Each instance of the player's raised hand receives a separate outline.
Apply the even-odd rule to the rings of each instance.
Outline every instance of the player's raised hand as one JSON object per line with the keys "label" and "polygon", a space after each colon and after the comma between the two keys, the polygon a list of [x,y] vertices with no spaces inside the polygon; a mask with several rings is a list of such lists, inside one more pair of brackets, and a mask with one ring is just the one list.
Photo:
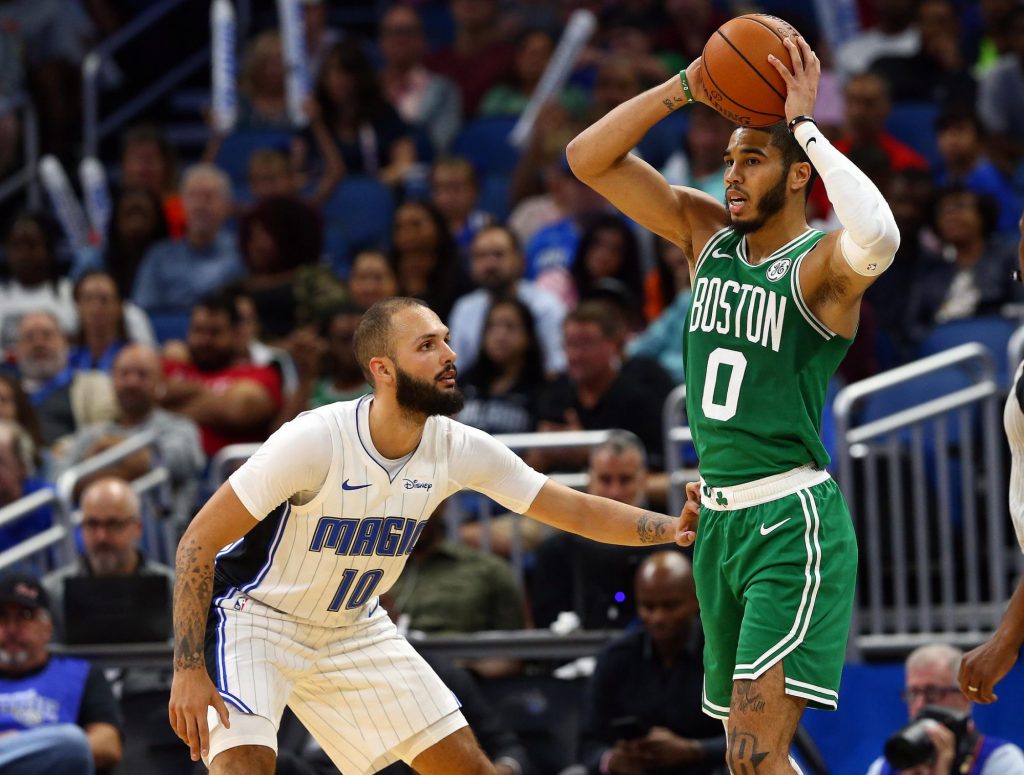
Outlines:
{"label": "player's raised hand", "polygon": [[773,55],[768,56],[769,61],[781,75],[787,87],[785,109],[787,121],[801,115],[813,115],[818,85],[820,78],[820,62],[807,42],[801,37],[786,37],[783,42],[790,54],[793,69],[788,68],[785,64]]}
{"label": "player's raised hand", "polygon": [[690,546],[695,542],[699,519],[700,503],[700,487],[699,482],[689,482],[685,487],[687,498],[680,515],[676,536],[676,543],[682,546]]}
{"label": "player's raised hand", "polygon": [[208,709],[211,705],[217,712],[225,728],[230,728],[229,715],[227,706],[204,668],[176,669],[173,677],[169,707],[169,719],[175,734],[189,746],[191,759],[196,761],[209,753],[209,742]]}
{"label": "player's raised hand", "polygon": [[707,104],[707,92],[704,82],[703,57],[696,57],[687,67],[685,71],[688,85],[690,89],[690,95],[695,101]]}

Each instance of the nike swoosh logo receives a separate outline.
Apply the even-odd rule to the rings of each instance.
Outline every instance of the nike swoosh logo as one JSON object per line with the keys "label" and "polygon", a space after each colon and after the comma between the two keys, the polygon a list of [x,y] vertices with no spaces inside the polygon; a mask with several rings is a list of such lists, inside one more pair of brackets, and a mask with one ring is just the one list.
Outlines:
{"label": "nike swoosh logo", "polygon": [[371,486],[371,483],[359,485],[350,485],[349,480],[345,479],[342,485],[342,489],[348,491],[362,489]]}
{"label": "nike swoosh logo", "polygon": [[772,532],[790,520],[792,518],[787,518],[767,528],[763,523],[760,527],[760,534],[763,536],[769,535]]}
{"label": "nike swoosh logo", "polygon": [[811,137],[808,141],[807,146],[805,146],[809,148],[810,144],[815,143],[816,141],[816,137]]}
{"label": "nike swoosh logo", "polygon": [[723,259],[731,259],[732,257],[730,254],[722,252],[717,247],[711,253],[712,258]]}

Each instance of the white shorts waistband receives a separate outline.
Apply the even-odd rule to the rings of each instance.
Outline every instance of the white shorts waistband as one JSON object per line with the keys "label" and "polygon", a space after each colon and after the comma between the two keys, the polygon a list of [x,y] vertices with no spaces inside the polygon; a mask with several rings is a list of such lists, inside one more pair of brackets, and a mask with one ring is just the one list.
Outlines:
{"label": "white shorts waistband", "polygon": [[704,507],[717,511],[729,511],[751,507],[775,500],[824,482],[831,478],[827,470],[818,469],[812,463],[789,471],[739,485],[728,487],[711,487],[701,477],[701,502]]}

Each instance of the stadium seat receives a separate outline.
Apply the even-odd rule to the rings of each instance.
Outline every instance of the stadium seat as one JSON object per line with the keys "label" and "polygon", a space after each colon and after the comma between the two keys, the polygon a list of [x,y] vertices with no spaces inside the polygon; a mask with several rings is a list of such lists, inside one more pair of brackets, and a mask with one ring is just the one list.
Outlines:
{"label": "stadium seat", "polygon": [[477,119],[466,124],[452,143],[452,155],[464,158],[471,162],[482,180],[494,173],[508,175],[513,172],[518,162],[520,151],[509,143],[508,136],[517,121],[517,117],[492,117]]}
{"label": "stadium seat", "polygon": [[276,131],[239,131],[225,137],[215,159],[215,164],[227,173],[235,186],[247,186],[249,156],[255,151],[268,148],[288,153],[291,139],[289,132]]}
{"label": "stadium seat", "polygon": [[688,117],[685,110],[677,110],[667,116],[652,127],[638,145],[641,157],[657,169],[662,168],[672,154],[683,147],[683,138],[686,133],[688,124]]}
{"label": "stadium seat", "polygon": [[507,175],[492,174],[485,177],[480,183],[480,193],[477,206],[481,209],[491,214],[500,222],[504,222],[509,213],[509,195],[510,181]]}
{"label": "stadium seat", "polygon": [[[878,420],[968,387],[972,384],[970,378],[963,370],[951,367],[940,371],[932,372],[869,396],[865,402],[860,418],[862,423]],[[946,422],[947,441],[951,446],[959,443],[959,425],[954,414],[950,414]],[[924,437],[925,444],[930,447],[934,444],[936,421],[926,421]],[[900,439],[905,443],[911,442],[911,432],[908,427],[899,432]]]}
{"label": "stadium seat", "polygon": [[997,384],[1002,388],[1008,388],[1012,377],[1012,370],[1008,362],[1007,348],[1010,338],[1016,329],[1019,321],[997,316],[990,316],[951,321],[935,327],[918,346],[916,357],[923,357],[941,352],[962,344],[972,342],[982,343],[990,352],[995,362]]}
{"label": "stadium seat", "polygon": [[369,248],[383,248],[388,244],[392,218],[395,207],[394,196],[390,188],[369,176],[353,176],[346,177],[322,208],[326,223],[325,243],[334,269],[346,274],[351,257],[355,252]]}
{"label": "stadium seat", "polygon": [[929,102],[916,102],[912,103],[894,103],[885,126],[896,138],[910,146],[926,157],[931,165],[936,166],[940,163],[937,144],[935,124],[939,109],[936,104]]}
{"label": "stadium seat", "polygon": [[174,339],[185,340],[190,320],[190,311],[150,311],[148,315],[158,342],[162,344]]}

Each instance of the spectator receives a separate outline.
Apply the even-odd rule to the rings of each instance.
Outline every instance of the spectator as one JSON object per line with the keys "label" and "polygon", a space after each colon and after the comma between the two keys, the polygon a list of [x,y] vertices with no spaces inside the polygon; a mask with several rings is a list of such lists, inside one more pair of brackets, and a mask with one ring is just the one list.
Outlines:
{"label": "spectator", "polygon": [[654,8],[649,8],[647,13],[638,9],[625,9],[610,14],[603,24],[608,55],[626,58],[632,62],[641,80],[642,88],[661,83],[688,64],[676,52],[655,52],[653,33],[663,22],[662,15]]}
{"label": "spectator", "polygon": [[44,443],[49,447],[63,437],[91,423],[111,419],[115,410],[113,390],[108,376],[98,371],[73,371],[68,364],[69,348],[55,317],[48,312],[30,312],[21,318],[16,349],[17,367],[21,377],[21,383],[37,414]]}
{"label": "spectator", "polygon": [[122,301],[113,277],[105,271],[93,270],[81,276],[74,286],[74,298],[77,306],[79,329],[69,356],[69,365],[72,370],[96,370],[109,373],[118,352],[131,340],[151,345],[157,343],[147,316],[132,303]]}
{"label": "spectator", "polygon": [[467,254],[476,234],[495,220],[491,214],[476,208],[479,192],[478,180],[471,164],[466,159],[450,157],[437,162],[433,167],[431,175],[431,200],[446,219],[449,230],[455,239],[461,253]]}
{"label": "spectator", "polygon": [[272,342],[283,339],[297,327],[315,322],[328,309],[344,300],[345,289],[320,260],[323,248],[323,220],[313,207],[297,199],[286,197],[273,197],[259,203],[242,218],[239,233],[239,244],[248,272],[242,284],[254,303],[263,338]]}
{"label": "spectator", "polygon": [[244,274],[244,267],[233,237],[224,227],[231,211],[231,183],[224,173],[212,165],[201,164],[192,167],[185,173],[182,183],[182,198],[186,216],[186,230],[182,239],[159,242],[148,250],[139,268],[134,284],[133,301],[148,312],[187,312],[203,296]]}
{"label": "spectator", "polygon": [[[516,46],[512,69],[504,80],[489,89],[483,97],[479,110],[480,116],[517,116],[524,111],[553,55],[556,41],[548,31],[541,29],[530,29],[520,35]],[[589,96],[577,87],[571,85],[561,91],[556,101],[573,117],[581,118],[589,105]]]}
{"label": "spectator", "polygon": [[479,288],[458,298],[451,312],[452,347],[459,356],[459,367],[465,371],[473,366],[479,355],[487,310],[498,298],[509,296],[518,299],[529,309],[536,324],[537,337],[541,345],[544,371],[554,374],[563,370],[566,362],[562,334],[562,324],[566,311],[561,301],[550,293],[523,279],[524,261],[521,248],[512,232],[503,226],[493,225],[485,228],[478,233],[471,247],[470,278]]}
{"label": "spectator", "polygon": [[447,151],[458,132],[462,121],[462,99],[458,89],[452,81],[428,70],[422,62],[428,48],[421,20],[416,8],[396,3],[383,13],[380,23],[378,45],[383,64],[380,76],[386,98],[404,122],[428,132],[435,153],[440,155]]}
{"label": "spectator", "polygon": [[876,60],[884,56],[911,56],[917,53],[920,47],[919,31],[914,25],[916,0],[873,0],[870,4],[874,19],[878,19],[877,26],[864,30],[838,48],[835,55],[836,69],[841,80],[845,81],[853,76],[866,72]]}
{"label": "spectator", "polygon": [[398,281],[393,267],[385,254],[374,250],[364,250],[357,254],[353,261],[348,280],[349,293],[352,303],[356,306],[367,309],[378,301],[394,296],[398,293]]}
{"label": "spectator", "polygon": [[[944,775],[955,772],[968,772],[974,775],[1024,775],[1024,752],[1013,743],[980,733],[971,719],[967,739],[957,741],[953,731],[938,722],[926,728],[927,735],[936,751],[934,760],[912,771],[924,775]],[[961,692],[956,682],[964,652],[948,644],[931,644],[916,648],[907,658],[904,697],[910,719],[916,719],[928,705],[949,711],[956,716],[970,718],[972,703]],[[897,772],[882,756],[872,763],[867,775],[892,775]]]}
{"label": "spectator", "polygon": [[[631,592],[634,575],[641,561],[651,554],[651,548],[618,546],[598,543],[570,533],[554,533],[537,546],[531,593],[531,607],[535,626],[547,627],[564,611],[576,612],[584,629],[625,628],[636,617],[636,602]],[[644,445],[633,433],[613,429],[607,440],[591,449],[589,455],[587,492],[641,508],[647,506],[646,489],[649,473]]]}
{"label": "spectator", "polygon": [[89,425],[76,434],[59,464],[58,473],[139,433],[151,430],[156,433],[153,445],[103,469],[92,477],[115,476],[131,481],[143,475],[159,464],[169,469],[172,484],[177,488],[194,494],[194,484],[205,463],[197,427],[191,420],[168,412],[157,406],[158,397],[165,388],[159,355],[150,346],[130,343],[120,351],[113,363],[112,379],[117,401],[117,417],[111,421]]}
{"label": "spectator", "polygon": [[[0,105],[6,110],[8,100],[13,100],[24,93],[26,81],[23,59],[23,41],[17,29],[7,27],[0,30],[0,93],[6,97]],[[16,159],[21,131],[21,125],[16,111],[8,111],[0,117],[0,177],[6,177],[12,164]]]}
{"label": "spectator", "polygon": [[16,378],[11,374],[0,373],[0,419],[14,422],[27,432],[33,443],[37,452],[42,449],[43,443],[37,415],[27,395]]}
{"label": "spectator", "polygon": [[7,572],[0,579],[0,768],[8,775],[36,775],[40,773],[109,773],[121,759],[123,719],[110,687],[100,670],[81,659],[50,655],[48,646],[53,630],[48,598],[42,586],[31,576]]}
{"label": "spectator", "polygon": [[[659,472],[663,467],[662,451],[663,447],[660,409],[665,397],[622,369],[620,354],[624,335],[622,320],[601,301],[586,301],[568,313],[563,327],[567,360],[567,372],[545,390],[541,400],[539,431],[621,429],[635,433],[642,441],[648,453],[651,468]],[[547,453],[537,461],[539,465],[579,464],[580,458],[574,453],[554,455]],[[637,411],[637,407],[657,407],[657,411]]]}
{"label": "spectator", "polygon": [[602,280],[616,280],[629,292],[637,306],[631,317],[642,318],[642,310],[638,308],[644,293],[643,282],[641,277],[639,247],[636,236],[624,220],[617,215],[601,215],[588,226],[582,235],[572,262],[571,272],[578,299],[589,298]]}
{"label": "spectator", "polygon": [[684,367],[683,348],[679,335],[685,328],[691,293],[689,267],[685,253],[677,245],[659,239],[659,264],[665,267],[668,277],[662,276],[660,281],[663,287],[669,286],[676,292],[670,304],[662,310],[659,316],[641,333],[626,344],[626,354],[631,358],[646,356],[655,359],[676,385],[684,381]]}
{"label": "spectator", "polygon": [[[254,203],[272,197],[285,197],[302,198],[310,204],[319,207],[330,198],[344,174],[344,167],[336,146],[320,115],[316,103],[311,101],[307,104],[310,111],[310,130],[314,138],[322,165],[314,184],[313,177],[301,169],[301,162],[306,154],[305,142],[298,138],[293,139],[291,156],[277,148],[264,148],[254,151],[249,157],[247,163],[248,192]],[[212,139],[215,148],[219,148],[220,138]],[[216,155],[208,147],[207,159]],[[303,194],[308,189],[309,193]]]}
{"label": "spectator", "polygon": [[11,280],[0,282],[0,349],[8,350],[14,345],[21,316],[30,311],[47,311],[56,317],[63,332],[68,335],[75,330],[76,320],[71,283],[65,278],[59,276],[56,253],[56,243],[59,227],[50,217],[42,213],[29,213],[17,216],[8,233],[5,248]]}
{"label": "spectator", "polygon": [[[10,420],[0,418],[0,508],[11,504],[23,497],[44,489],[50,489],[50,485],[36,475],[37,451],[31,437],[21,426]],[[52,525],[52,508],[48,505],[39,508],[10,523],[0,526],[0,551],[4,551],[45,530]]]}
{"label": "spectator", "polygon": [[667,0],[664,4],[665,22],[655,31],[655,48],[660,51],[666,51],[682,57],[685,64],[700,56],[706,43],[716,29],[729,18],[713,5],[705,0]]}
{"label": "spectator", "polygon": [[1024,81],[1024,8],[1017,3],[1005,18],[1009,48],[983,76],[979,85],[978,112],[992,140],[993,157],[1007,173],[1024,157]]}
{"label": "spectator", "polygon": [[298,331],[294,332],[280,344],[268,344],[262,340],[261,325],[252,296],[240,283],[233,283],[224,287],[220,292],[233,297],[240,317],[239,330],[241,345],[241,359],[258,366],[271,366],[281,373],[283,390],[288,394],[298,387],[299,376],[294,362],[288,348],[291,339]]}
{"label": "spectator", "polygon": [[449,7],[455,28],[454,39],[451,45],[428,56],[425,63],[428,68],[454,81],[461,92],[464,115],[471,116],[476,114],[480,101],[489,88],[501,80],[511,68],[514,55],[513,48],[498,37],[498,5],[496,0],[450,0]]}
{"label": "spectator", "polygon": [[[581,757],[588,773],[634,773],[640,775],[696,775],[722,771],[725,760],[726,741],[721,724],[701,712],[703,676],[701,657],[703,641],[691,564],[682,553],[662,550],[648,557],[636,572],[635,593],[643,629],[623,636],[603,649],[591,680],[581,736]],[[630,718],[640,736],[630,740],[620,723]]]}
{"label": "spectator", "polygon": [[474,365],[467,370],[462,381],[466,404],[458,416],[459,421],[492,434],[533,432],[537,424],[537,405],[545,380],[542,353],[531,311],[522,299],[497,297],[490,305],[483,325],[482,346]]}
{"label": "spectator", "polygon": [[442,320],[446,320],[456,299],[461,281],[461,274],[457,247],[443,217],[434,205],[425,201],[410,201],[401,205],[396,211],[392,225],[392,242],[391,261],[401,294],[422,299],[435,311]]}
{"label": "spectator", "polygon": [[121,169],[122,174],[121,183],[123,189],[142,188],[151,192],[162,202],[165,222],[171,238],[179,238],[186,233],[186,213],[177,178],[177,164],[173,148],[157,125],[145,124],[130,128],[122,135]]}
{"label": "spectator", "polygon": [[937,176],[937,183],[944,187],[958,183],[978,194],[991,196],[999,206],[998,231],[1008,234],[1015,232],[1018,212],[1015,191],[986,153],[984,147],[985,137],[983,125],[971,108],[947,111],[940,115],[936,122],[938,148],[944,165]]}
{"label": "spectator", "polygon": [[[148,576],[162,576],[168,580],[168,600],[174,586],[174,571],[169,567],[149,559],[140,548],[143,530],[141,504],[130,483],[122,478],[113,475],[95,480],[84,489],[81,498],[83,554],[79,557],[78,562],[47,574],[41,581],[49,599],[56,641],[63,642],[66,617],[64,602],[65,583],[66,579],[87,577],[98,578]],[[82,615],[86,612],[73,612]]]}
{"label": "spectator", "polygon": [[922,267],[907,301],[911,323],[917,337],[921,337],[934,325],[957,319],[986,315],[999,315],[1003,305],[1021,299],[1020,285],[1006,281],[1017,267],[1017,253],[1014,244],[996,239],[997,206],[989,197],[972,192],[959,185],[942,190],[937,196],[932,216],[932,226],[943,244],[943,251]]}
{"label": "spectator", "polygon": [[266,438],[270,424],[282,406],[281,376],[274,368],[246,363],[241,356],[244,344],[238,309],[234,298],[227,294],[218,294],[199,300],[192,312],[184,360],[165,359],[164,372],[168,379],[161,403],[163,407],[192,419],[199,426],[204,452],[210,457],[227,444],[251,442]]}
{"label": "spectator", "polygon": [[314,75],[319,72],[326,53],[344,37],[344,32],[328,26],[328,13],[327,4],[321,0],[303,0],[302,4],[303,20],[303,25],[305,33],[305,48],[309,62],[309,73]]}
{"label": "spectator", "polygon": [[734,127],[730,122],[708,106],[696,103],[688,113],[688,129],[682,137],[682,147],[671,155],[661,170],[662,174],[670,184],[687,186],[703,191],[718,201],[724,201],[725,195],[723,149],[727,146]]}
{"label": "spectator", "polygon": [[259,130],[275,130],[290,131],[292,126],[285,94],[285,76],[282,40],[277,30],[265,30],[257,35],[249,42],[242,61],[238,79],[239,107],[236,131]]}
{"label": "spectator", "polygon": [[357,42],[346,40],[336,45],[326,56],[317,84],[317,100],[327,128],[332,133],[347,174],[374,176],[385,184],[396,185],[402,182],[417,160],[416,147],[411,130],[386,100],[370,61]]}
{"label": "spectator", "polygon": [[77,279],[87,271],[106,270],[114,279],[121,299],[130,297],[138,269],[147,250],[156,243],[168,238],[169,232],[163,206],[158,195],[149,189],[134,186],[121,189],[113,204],[113,212],[104,247],[90,247],[77,254],[71,270],[72,277]]}

